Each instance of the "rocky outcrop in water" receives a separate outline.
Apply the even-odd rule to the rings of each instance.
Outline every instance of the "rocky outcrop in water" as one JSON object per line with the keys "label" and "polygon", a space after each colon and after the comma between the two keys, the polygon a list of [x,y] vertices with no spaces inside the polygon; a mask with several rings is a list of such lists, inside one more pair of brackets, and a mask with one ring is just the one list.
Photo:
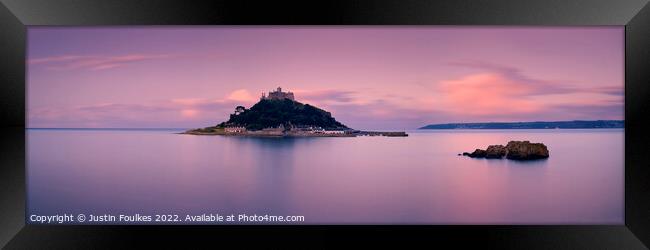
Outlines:
{"label": "rocky outcrop in water", "polygon": [[506,152],[507,150],[506,158],[516,160],[527,160],[547,158],[549,157],[549,152],[546,146],[542,143],[531,143],[528,141],[510,141],[506,146]]}
{"label": "rocky outcrop in water", "polygon": [[543,159],[549,157],[549,152],[546,146],[542,143],[531,143],[528,141],[510,141],[506,146],[500,145],[489,145],[486,150],[478,149],[471,153],[465,152],[462,155],[474,158],[479,158],[502,159],[503,157],[514,160],[526,160]]}
{"label": "rocky outcrop in water", "polygon": [[464,151],[463,155],[468,156],[474,158],[482,158],[486,156],[486,151],[481,149],[476,149],[475,151],[471,153],[465,152]]}
{"label": "rocky outcrop in water", "polygon": [[485,150],[486,152],[485,158],[501,158],[507,154],[507,152],[506,147],[505,147],[501,145],[491,145]]}

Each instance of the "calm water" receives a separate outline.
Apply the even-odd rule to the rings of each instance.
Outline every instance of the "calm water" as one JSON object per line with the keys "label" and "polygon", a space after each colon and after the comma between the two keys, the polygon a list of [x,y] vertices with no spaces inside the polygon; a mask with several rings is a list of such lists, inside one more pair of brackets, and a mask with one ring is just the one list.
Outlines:
{"label": "calm water", "polygon": [[[28,214],[50,215],[59,213],[114,214],[143,214],[166,213],[199,215],[203,213],[236,214],[303,215],[307,224],[621,224],[624,218],[624,133],[622,129],[584,130],[489,130],[413,131],[405,138],[373,137],[339,138],[253,138],[180,135],[168,130],[64,130],[28,129]],[[461,152],[486,147],[490,144],[505,144],[510,140],[527,140],[546,143],[550,152],[550,159],[530,162],[478,159],[456,156]]]}

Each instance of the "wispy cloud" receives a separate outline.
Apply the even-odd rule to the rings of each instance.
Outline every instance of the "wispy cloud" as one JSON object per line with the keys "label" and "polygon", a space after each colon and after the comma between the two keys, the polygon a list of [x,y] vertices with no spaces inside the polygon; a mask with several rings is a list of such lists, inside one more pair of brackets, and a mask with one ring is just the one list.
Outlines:
{"label": "wispy cloud", "polygon": [[229,100],[243,102],[251,102],[257,100],[248,90],[244,89],[239,89],[230,93],[226,99]]}
{"label": "wispy cloud", "polygon": [[196,127],[213,125],[227,118],[237,105],[250,105],[253,101],[233,98],[242,95],[243,90],[236,90],[222,98],[213,99],[199,98],[179,98],[167,100],[138,103],[101,103],[69,107],[36,107],[28,109],[28,127],[34,127],[152,127]]}
{"label": "wispy cloud", "polygon": [[477,69],[486,72],[500,75],[504,78],[522,85],[525,86],[531,90],[530,95],[570,94],[575,93],[592,93],[614,95],[623,95],[623,90],[622,85],[612,85],[600,87],[582,87],[578,86],[573,82],[565,80],[549,79],[538,79],[528,76],[519,68],[496,64],[483,61],[460,61],[448,63],[449,65],[454,66]]}
{"label": "wispy cloud", "polygon": [[[476,118],[487,117],[517,117],[528,116],[533,117],[553,109],[557,111],[557,107],[564,107],[563,113],[572,113],[577,114],[581,113],[578,107],[583,111],[585,106],[591,105],[590,111],[596,109],[604,103],[608,105],[622,105],[622,103],[611,104],[622,97],[623,86],[585,87],[566,81],[539,79],[527,76],[523,71],[514,67],[510,67],[483,62],[454,62],[449,65],[477,69],[481,72],[466,75],[459,78],[442,81],[437,85],[442,97],[440,104],[446,112],[468,115]],[[602,111],[619,111],[614,108],[609,108]]]}
{"label": "wispy cloud", "polygon": [[528,113],[537,111],[542,108],[540,104],[526,97],[534,92],[534,88],[523,84],[514,79],[511,79],[506,76],[496,73],[481,73],[465,76],[459,79],[442,81],[439,86],[441,92],[444,93],[443,97],[443,101],[446,107],[446,111],[471,115],[488,115],[500,113]]}
{"label": "wispy cloud", "polygon": [[357,102],[360,101],[358,96],[358,92],[354,91],[348,91],[325,89],[327,90],[310,90],[312,91],[302,90],[294,91],[300,100],[305,100],[303,101],[324,104],[337,104]]}
{"label": "wispy cloud", "polygon": [[28,60],[28,64],[33,65],[40,65],[38,64],[46,65],[48,69],[59,70],[71,70],[75,69],[98,70],[103,70],[115,68],[139,62],[172,58],[175,56],[168,54],[124,54],[126,55],[110,56],[100,56],[78,55],[67,55],[47,57],[31,59]]}

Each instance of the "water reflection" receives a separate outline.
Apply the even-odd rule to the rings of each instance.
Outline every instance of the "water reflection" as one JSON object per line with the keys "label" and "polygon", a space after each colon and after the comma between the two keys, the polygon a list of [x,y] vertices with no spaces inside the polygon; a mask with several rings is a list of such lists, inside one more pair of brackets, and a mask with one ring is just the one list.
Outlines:
{"label": "water reflection", "polygon": [[[369,137],[347,138],[267,138],[177,135],[166,131],[122,131],[28,130],[28,209],[29,213],[94,212],[100,213],[137,212],[238,213],[251,213],[278,215],[304,215],[310,224],[384,223],[397,224],[571,224],[582,223],[607,224],[623,222],[623,131],[486,131],[416,132],[405,138]],[[521,139],[545,143],[551,151],[551,158],[532,161],[515,161],[503,159],[473,159],[456,153]]]}

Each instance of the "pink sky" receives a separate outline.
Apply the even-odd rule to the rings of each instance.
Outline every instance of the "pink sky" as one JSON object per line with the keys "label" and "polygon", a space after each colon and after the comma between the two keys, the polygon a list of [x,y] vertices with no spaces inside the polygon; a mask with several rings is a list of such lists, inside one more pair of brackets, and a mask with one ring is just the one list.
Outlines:
{"label": "pink sky", "polygon": [[252,106],[259,98],[260,94],[280,86],[295,93],[297,100],[326,109],[340,122],[357,129],[411,129],[434,123],[504,121],[544,121],[586,119],[623,119],[624,61],[624,31],[622,26],[594,27],[402,26],[376,27],[182,27],[32,27],[28,29],[27,120],[29,127],[110,127],[189,128],[210,126],[225,120],[237,105]]}

